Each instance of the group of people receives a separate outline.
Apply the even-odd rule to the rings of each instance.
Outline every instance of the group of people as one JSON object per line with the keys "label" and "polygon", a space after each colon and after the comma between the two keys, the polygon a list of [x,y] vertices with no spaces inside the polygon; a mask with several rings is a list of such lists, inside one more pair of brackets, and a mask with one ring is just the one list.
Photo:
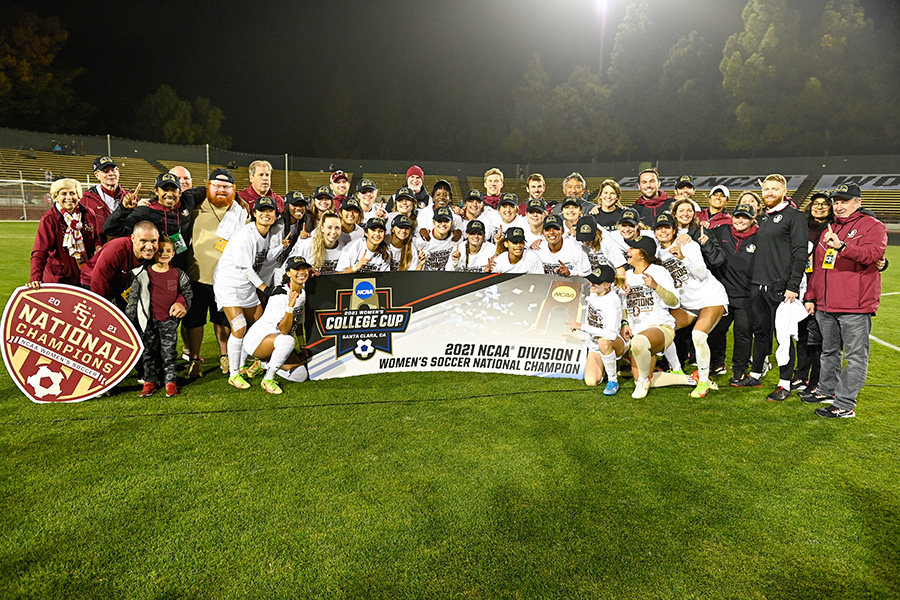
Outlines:
{"label": "group of people", "polygon": [[[119,166],[108,156],[93,163],[99,184],[84,192],[74,179],[57,180],[50,190],[55,203],[41,220],[32,255],[31,287],[52,281],[85,286],[120,305],[141,329],[147,349],[140,369],[146,396],[165,386],[167,395],[176,395],[177,329],[181,328],[190,379],[203,374],[200,348],[207,316],[214,326],[221,367],[232,387],[247,389],[248,379],[262,374],[262,388],[271,393],[282,393],[276,378],[302,382],[308,375],[294,337],[301,334],[305,283],[311,276],[395,270],[436,270],[549,274],[589,279],[585,322],[567,324],[583,332],[590,352],[584,378],[590,386],[606,380],[605,395],[618,393],[617,361],[629,356],[635,379],[634,398],[645,397],[650,387],[690,385],[695,398],[718,388],[710,376],[725,374],[726,331],[735,326],[731,386],[760,386],[776,331],[781,378],[768,400],[782,400],[798,389],[804,401],[830,403],[816,412],[823,416],[852,416],[867,360],[867,331],[878,302],[886,236],[885,227],[860,205],[859,190],[853,185],[814,197],[805,216],[791,203],[783,176],[767,176],[760,192],[742,192],[732,213],[726,211],[732,194],[722,185],[712,189],[703,208],[692,198],[695,191],[691,176],[679,177],[673,198],[660,189],[659,173],[650,168],[639,175],[640,196],[631,208],[622,206],[620,186],[612,179],[602,181],[594,202],[588,199],[585,179],[575,172],[563,179],[562,200],[545,199],[546,181],[537,173],[527,177],[527,200],[503,191],[503,172],[493,168],[484,173],[484,190],[472,189],[456,202],[450,182],[438,179],[428,191],[421,167],[409,167],[404,187],[382,197],[373,179],[359,179],[352,194],[350,176],[338,169],[308,197],[296,190],[281,197],[271,189],[272,164],[261,160],[249,164],[250,186],[237,192],[231,172],[220,168],[211,172],[205,186],[194,189],[189,171],[179,166],[157,178],[152,199],[119,187]],[[682,363],[689,357],[697,364],[697,371],[687,376]],[[657,354],[665,357],[668,370],[654,370]],[[844,373],[839,369],[842,349],[849,355]]]}

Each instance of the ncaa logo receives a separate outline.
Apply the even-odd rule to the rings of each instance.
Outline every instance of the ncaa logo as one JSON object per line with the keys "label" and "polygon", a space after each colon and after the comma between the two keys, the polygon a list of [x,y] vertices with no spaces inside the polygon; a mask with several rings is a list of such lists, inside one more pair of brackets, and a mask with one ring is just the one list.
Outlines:
{"label": "ncaa logo", "polygon": [[354,294],[361,299],[366,299],[372,296],[375,292],[373,285],[369,281],[365,281],[358,283],[354,290]]}

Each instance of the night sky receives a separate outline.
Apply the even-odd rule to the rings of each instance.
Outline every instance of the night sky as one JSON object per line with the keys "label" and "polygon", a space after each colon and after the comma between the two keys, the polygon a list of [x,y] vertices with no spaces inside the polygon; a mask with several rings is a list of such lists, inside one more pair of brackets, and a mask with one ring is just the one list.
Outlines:
{"label": "night sky", "polygon": [[[373,2],[113,2],[90,6],[80,2],[41,2],[27,7],[43,16],[58,15],[70,38],[58,58],[60,64],[85,68],[76,88],[82,96],[100,108],[89,124],[92,133],[122,134],[123,126],[131,120],[134,106],[165,82],[185,100],[206,96],[226,113],[224,132],[233,136],[233,149],[249,152],[297,152],[311,122],[319,118],[322,107],[338,93],[370,98],[373,104],[383,101],[382,89],[405,85],[413,97],[428,97],[427,110],[441,111],[441,102],[471,102],[473,110],[488,110],[491,103],[507,102],[512,88],[523,74],[533,53],[538,51],[554,85],[567,80],[575,65],[588,65],[596,72],[600,58],[601,3],[596,0],[408,2],[394,0]],[[649,0],[654,22],[666,23],[667,45],[695,28],[719,48],[729,34],[742,29],[741,12],[746,0],[685,1]],[[627,1],[607,0],[604,45],[606,66]]]}

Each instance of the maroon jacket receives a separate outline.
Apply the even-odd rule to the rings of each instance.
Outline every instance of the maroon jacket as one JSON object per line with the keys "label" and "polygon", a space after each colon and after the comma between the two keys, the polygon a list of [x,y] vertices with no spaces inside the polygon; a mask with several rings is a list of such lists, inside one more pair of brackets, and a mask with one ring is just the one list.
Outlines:
{"label": "maroon jacket", "polygon": [[669,210],[674,199],[668,197],[665,191],[659,190],[658,195],[651,199],[647,199],[640,195],[631,208],[635,209],[641,217],[641,221],[652,228],[658,215]]}
{"label": "maroon jacket", "polygon": [[[254,202],[261,197],[251,186],[238,192],[237,195],[249,205],[249,210],[252,215]],[[284,213],[284,199],[270,188],[266,194],[266,196],[274,199],[278,207],[279,214]]]}
{"label": "maroon jacket", "polygon": [[[844,249],[837,252],[833,269],[822,269],[827,247],[820,237],[814,249],[812,259],[813,271],[810,277],[804,300],[815,303],[817,310],[835,313],[856,313],[873,314],[877,311],[881,294],[881,276],[875,263],[884,257],[887,243],[887,233],[885,225],[874,217],[858,210],[844,219],[835,217],[831,228],[846,245]],[[822,236],[828,231],[826,227]]]}
{"label": "maroon jacket", "polygon": [[131,280],[131,271],[144,263],[134,255],[133,244],[130,235],[111,240],[103,246],[101,250],[82,270],[82,284],[101,296],[112,300],[130,286]]}
{"label": "maroon jacket", "polygon": [[[40,281],[44,283],[62,283],[76,286],[80,284],[81,271],[76,261],[63,246],[63,239],[66,228],[65,219],[59,210],[56,203],[42,216],[37,231],[32,253],[30,281]],[[81,231],[85,247],[85,259],[89,260],[101,245],[100,236],[94,213],[88,208],[80,205],[76,208],[80,214],[82,227]]]}
{"label": "maroon jacket", "polygon": [[710,218],[709,213],[709,209],[702,209],[696,213],[696,217],[699,222],[709,222],[708,226],[705,227],[709,229],[722,225],[732,225],[732,215],[723,210],[717,213]]}
{"label": "maroon jacket", "polygon": [[[94,212],[96,222],[102,241],[106,242],[106,237],[102,233],[106,220],[112,212],[108,207],[97,190],[100,184],[96,185],[84,191],[80,204]],[[130,192],[118,185],[112,197],[116,200],[116,205],[120,204],[123,197]]]}
{"label": "maroon jacket", "polygon": [[499,203],[499,201],[502,196],[502,194],[494,196],[489,195],[485,194],[483,198],[485,205],[489,206],[492,208],[496,209]]}

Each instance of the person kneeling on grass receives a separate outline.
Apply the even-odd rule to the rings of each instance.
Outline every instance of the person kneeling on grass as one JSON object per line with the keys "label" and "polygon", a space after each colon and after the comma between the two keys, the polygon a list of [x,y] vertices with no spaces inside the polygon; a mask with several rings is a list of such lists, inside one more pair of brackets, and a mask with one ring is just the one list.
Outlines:
{"label": "person kneeling on grass", "polygon": [[261,384],[262,389],[271,394],[281,394],[282,390],[274,378],[276,374],[285,379],[295,382],[304,382],[308,377],[308,372],[301,358],[295,350],[295,333],[303,326],[302,313],[306,297],[304,286],[310,275],[311,266],[304,257],[296,256],[288,259],[283,283],[286,293],[271,296],[261,318],[251,326],[244,338],[243,344],[248,353],[258,359],[268,361],[265,374]]}
{"label": "person kneeling on grass", "polygon": [[623,339],[631,342],[632,364],[635,380],[635,388],[632,398],[645,398],[650,387],[660,387],[674,385],[696,385],[696,381],[690,375],[656,372],[650,378],[656,353],[662,353],[672,344],[675,334],[675,320],[669,311],[680,304],[673,279],[666,268],[661,265],[657,256],[657,242],[652,238],[642,235],[627,241],[629,246],[627,262],[634,269],[626,273],[626,305],[627,323],[623,324],[621,332]]}
{"label": "person kneeling on grass", "polygon": [[167,397],[177,396],[179,392],[176,384],[177,366],[177,341],[179,324],[190,306],[192,298],[192,291],[189,278],[183,271],[169,264],[176,253],[174,244],[168,237],[162,236],[152,265],[139,267],[133,270],[134,277],[131,286],[125,315],[141,329],[144,348],[142,359],[144,384],[140,396],[149,397],[158,390],[158,369],[162,367]]}
{"label": "person kneeling on grass", "polygon": [[618,330],[622,315],[621,299],[616,291],[612,289],[616,274],[611,266],[604,264],[585,277],[590,283],[590,293],[586,306],[587,324],[571,321],[566,323],[572,331],[581,330],[584,334],[588,352],[587,362],[585,368],[585,383],[589,386],[595,386],[603,380],[604,371],[609,378],[603,393],[608,396],[616,395],[618,388],[616,361],[624,355],[629,347]]}

